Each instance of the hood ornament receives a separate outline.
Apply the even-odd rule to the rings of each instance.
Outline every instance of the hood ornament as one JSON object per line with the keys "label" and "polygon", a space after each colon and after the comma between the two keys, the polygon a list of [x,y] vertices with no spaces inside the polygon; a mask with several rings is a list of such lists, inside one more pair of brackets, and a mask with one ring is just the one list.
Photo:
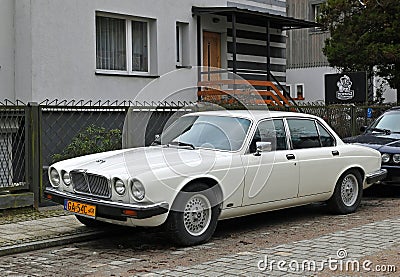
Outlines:
{"label": "hood ornament", "polygon": [[101,164],[107,162],[105,160],[99,159],[100,160],[96,160],[96,164],[97,163]]}

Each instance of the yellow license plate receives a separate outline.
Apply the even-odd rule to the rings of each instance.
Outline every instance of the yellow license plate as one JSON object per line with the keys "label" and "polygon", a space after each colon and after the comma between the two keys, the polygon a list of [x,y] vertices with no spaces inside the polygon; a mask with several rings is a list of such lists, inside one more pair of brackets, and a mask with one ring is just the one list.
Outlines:
{"label": "yellow license plate", "polygon": [[93,217],[93,219],[96,215],[96,206],[82,203],[69,200],[65,199],[64,202],[64,209],[73,213],[90,217]]}

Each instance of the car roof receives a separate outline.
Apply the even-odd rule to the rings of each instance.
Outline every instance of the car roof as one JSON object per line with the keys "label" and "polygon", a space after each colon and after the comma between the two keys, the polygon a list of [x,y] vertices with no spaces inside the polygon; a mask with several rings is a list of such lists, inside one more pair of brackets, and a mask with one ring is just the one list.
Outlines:
{"label": "car roof", "polygon": [[236,117],[256,120],[257,121],[266,118],[292,117],[316,118],[318,117],[308,114],[294,112],[276,111],[271,111],[264,109],[266,110],[222,110],[212,111],[196,112],[185,115],[194,115],[198,116],[203,115],[221,116]]}

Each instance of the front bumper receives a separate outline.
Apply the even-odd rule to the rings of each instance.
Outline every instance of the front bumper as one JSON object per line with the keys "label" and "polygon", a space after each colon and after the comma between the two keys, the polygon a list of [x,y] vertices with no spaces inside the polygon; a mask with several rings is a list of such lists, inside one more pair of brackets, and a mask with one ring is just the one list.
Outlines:
{"label": "front bumper", "polygon": [[366,180],[367,184],[372,184],[381,181],[386,178],[387,174],[387,170],[385,169],[379,169],[379,170],[372,172],[366,175]]}
{"label": "front bumper", "polygon": [[[87,204],[96,205],[96,217],[100,217],[115,220],[126,221],[128,217],[138,219],[144,219],[163,214],[168,212],[169,208],[169,204],[165,202],[155,203],[145,203],[129,204],[93,198],[87,196],[83,196],[70,193],[66,192],[62,192],[53,188],[47,187],[44,192],[45,197],[57,203],[64,205],[64,200],[71,200]],[[135,213],[128,213],[125,211],[130,211]]]}
{"label": "front bumper", "polygon": [[400,186],[400,166],[398,165],[383,165],[382,168],[387,170],[388,171],[387,176],[383,182],[387,184]]}

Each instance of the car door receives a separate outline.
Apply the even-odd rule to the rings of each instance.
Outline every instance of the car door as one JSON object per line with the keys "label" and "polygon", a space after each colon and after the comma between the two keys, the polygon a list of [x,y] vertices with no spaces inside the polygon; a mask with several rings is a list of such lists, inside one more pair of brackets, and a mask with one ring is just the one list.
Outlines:
{"label": "car door", "polygon": [[317,119],[295,118],[287,119],[293,152],[297,159],[300,172],[299,193],[299,197],[329,192],[333,186],[332,182],[335,182],[338,175],[342,168],[340,161],[340,154],[336,146],[336,142],[334,138],[323,126]]}
{"label": "car door", "polygon": [[[289,150],[285,127],[283,119],[262,120],[258,125],[249,147],[249,151],[241,157],[245,170],[245,184],[243,198],[243,205],[251,205],[281,200],[294,198],[298,196],[299,173],[299,169],[296,158],[292,150]],[[258,156],[256,152],[256,141],[271,142],[272,151],[266,152],[261,152]]]}

